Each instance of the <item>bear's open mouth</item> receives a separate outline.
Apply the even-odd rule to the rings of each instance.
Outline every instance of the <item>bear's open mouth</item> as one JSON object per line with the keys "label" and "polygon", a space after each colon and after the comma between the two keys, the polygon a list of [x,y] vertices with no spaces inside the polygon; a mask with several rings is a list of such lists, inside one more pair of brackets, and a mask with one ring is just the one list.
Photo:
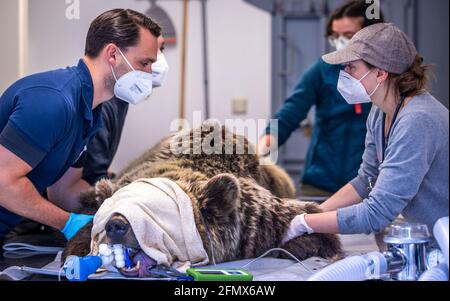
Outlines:
{"label": "bear's open mouth", "polygon": [[135,278],[145,278],[150,277],[150,270],[157,265],[157,262],[146,254],[142,249],[125,248],[125,257],[128,257],[127,266],[117,270],[124,276]]}

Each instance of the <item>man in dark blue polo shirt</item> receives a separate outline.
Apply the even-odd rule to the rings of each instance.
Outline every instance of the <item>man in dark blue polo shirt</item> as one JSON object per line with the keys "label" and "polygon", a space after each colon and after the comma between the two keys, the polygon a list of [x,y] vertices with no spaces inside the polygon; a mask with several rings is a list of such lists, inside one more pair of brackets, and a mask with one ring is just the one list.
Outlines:
{"label": "man in dark blue polo shirt", "polygon": [[76,213],[79,204],[63,204],[53,203],[42,197],[42,193],[59,179],[72,165],[76,164],[94,134],[101,126],[101,104],[109,100],[115,95],[127,102],[135,104],[148,98],[152,89],[151,65],[156,61],[158,49],[157,39],[161,32],[161,28],[149,18],[132,10],[116,9],[104,13],[94,20],[87,35],[85,57],[79,61],[78,66],[33,75],[19,80],[4,92],[0,99],[0,244],[3,237],[24,217],[61,230],[68,240],[72,237],[94,217]]}
{"label": "man in dark blue polo shirt", "polygon": [[[110,178],[109,169],[119,146],[120,141],[129,106],[127,102],[113,96],[113,99],[107,102],[102,105],[102,120],[103,126],[95,135],[80,159],[77,163],[70,168],[59,181],[47,189],[47,195],[49,200],[70,206],[70,204],[78,204],[80,194],[92,188],[96,182],[103,178]],[[153,88],[158,88],[162,86],[168,74],[169,67],[164,55],[165,41],[163,35],[157,38],[159,48],[157,62],[152,65],[152,82]]]}

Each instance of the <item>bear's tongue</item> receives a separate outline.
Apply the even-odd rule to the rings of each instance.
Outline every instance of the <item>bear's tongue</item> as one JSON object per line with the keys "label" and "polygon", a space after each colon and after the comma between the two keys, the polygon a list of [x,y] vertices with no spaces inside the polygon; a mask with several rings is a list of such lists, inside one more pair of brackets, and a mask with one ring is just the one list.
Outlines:
{"label": "bear's tongue", "polygon": [[156,266],[157,262],[153,259],[145,254],[145,252],[141,250],[134,256],[133,261],[134,265],[135,266],[130,269],[124,268],[120,269],[120,273],[125,276],[127,277],[140,278],[145,278],[150,277],[150,273],[149,272],[150,268]]}

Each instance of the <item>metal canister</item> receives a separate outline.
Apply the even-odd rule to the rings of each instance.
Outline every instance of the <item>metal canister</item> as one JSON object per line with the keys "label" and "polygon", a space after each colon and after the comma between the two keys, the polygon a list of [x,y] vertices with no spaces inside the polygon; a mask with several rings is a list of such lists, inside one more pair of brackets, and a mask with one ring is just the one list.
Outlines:
{"label": "metal canister", "polygon": [[428,229],[427,225],[423,224],[409,223],[403,223],[399,224],[394,224],[390,229],[389,233],[383,238],[388,247],[388,252],[386,252],[392,260],[389,268],[389,272],[392,280],[409,281],[416,281],[425,270],[426,272],[427,264],[426,266],[427,247],[432,238]]}

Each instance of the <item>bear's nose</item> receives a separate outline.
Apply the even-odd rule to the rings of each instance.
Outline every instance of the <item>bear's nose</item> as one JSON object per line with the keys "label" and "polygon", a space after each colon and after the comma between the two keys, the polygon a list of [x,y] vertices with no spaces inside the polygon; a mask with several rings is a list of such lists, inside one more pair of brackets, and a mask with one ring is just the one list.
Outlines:
{"label": "bear's nose", "polygon": [[129,227],[129,224],[128,224],[123,221],[119,219],[110,219],[107,223],[105,227],[106,234],[109,239],[110,239],[112,243],[121,243],[127,232]]}

